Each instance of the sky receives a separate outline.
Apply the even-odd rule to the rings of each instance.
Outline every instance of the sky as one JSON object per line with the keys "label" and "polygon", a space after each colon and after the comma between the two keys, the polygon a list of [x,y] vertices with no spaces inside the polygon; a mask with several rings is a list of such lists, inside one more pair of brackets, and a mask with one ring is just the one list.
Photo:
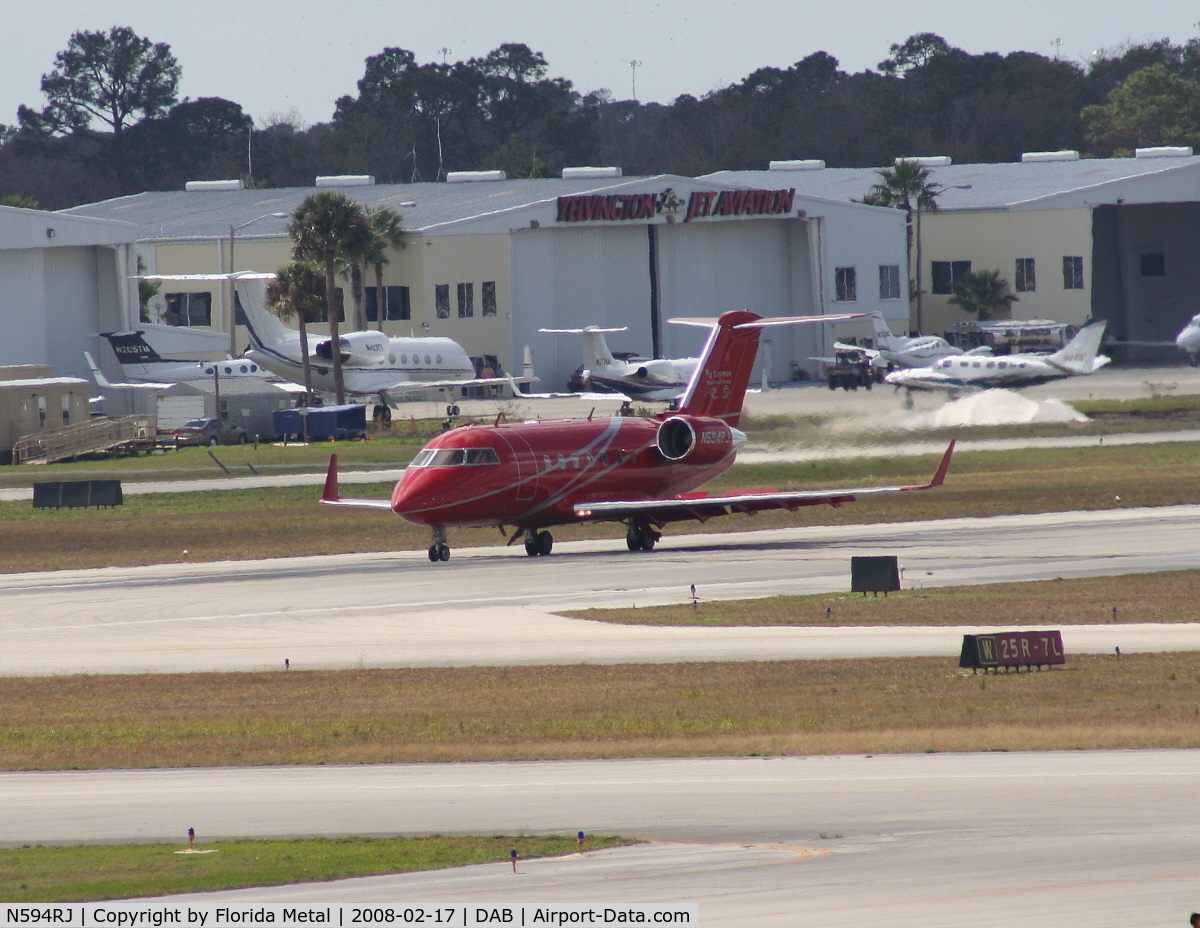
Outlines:
{"label": "sky", "polygon": [[144,37],[170,45],[182,68],[180,98],[223,97],[240,104],[259,126],[294,113],[305,125],[330,120],[337,97],[354,93],[366,58],[391,45],[410,49],[420,62],[477,58],[505,42],[523,42],[546,56],[550,76],[566,77],[582,92],[606,88],[617,98],[669,102],[684,92],[699,97],[765,66],[785,68],[819,49],[834,55],[849,72],[872,68],[887,57],[889,46],[919,32],[934,32],[970,53],[1028,51],[1085,62],[1099,49],[1168,37],[1177,44],[1200,35],[1200,6],[1192,0],[1005,0],[842,0],[833,3],[798,0],[437,0],[288,0],[282,3],[251,0],[56,0],[52,3],[7,0],[8,21],[21,23],[0,58],[0,123],[15,124],[17,106],[44,107],[39,80],[76,31],[128,26]]}

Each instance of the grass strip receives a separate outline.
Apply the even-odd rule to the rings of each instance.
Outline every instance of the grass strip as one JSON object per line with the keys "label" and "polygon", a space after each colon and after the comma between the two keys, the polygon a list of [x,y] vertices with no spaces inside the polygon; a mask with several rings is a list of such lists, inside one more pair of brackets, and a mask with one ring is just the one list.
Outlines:
{"label": "grass strip", "polygon": [[0,679],[0,765],[5,769],[119,768],[288,764],[330,764],[728,755],[1184,747],[1200,746],[1200,653],[1068,656],[1066,669],[980,677],[957,669],[957,659],[942,657],[846,660],[412,669],[169,675],[79,676]]}
{"label": "grass strip", "polygon": [[[842,593],[787,596],[633,608],[572,610],[561,613],[578,618],[622,624],[674,626],[781,626],[814,627],[911,626],[1054,627],[1079,624],[1130,623],[1200,623],[1200,569],[1125,575],[945,587],[909,588],[883,596]],[[703,597],[703,583],[696,592]]]}
{"label": "grass strip", "polygon": [[[108,510],[34,510],[29,502],[0,503],[0,572],[4,572],[398,550],[423,550],[429,543],[428,530],[385,513],[319,506],[317,486],[130,496],[122,507]],[[840,507],[807,507],[800,513],[774,512],[671,525],[665,544],[670,545],[670,534],[736,531],[808,525],[866,524],[959,517],[1182,504],[1200,502],[1200,476],[1190,444],[1165,444],[1140,446],[1008,451],[956,455],[946,485],[928,492],[891,494]],[[768,486],[799,489],[923,482],[934,472],[937,457],[893,457],[784,464],[738,465],[706,487],[715,492]],[[555,539],[609,538],[617,550],[624,549],[623,526],[613,523],[554,527]],[[506,541],[495,528],[452,529],[451,546],[501,545]],[[354,496],[388,496],[390,485],[355,486]]]}
{"label": "grass strip", "polygon": [[[299,883],[434,869],[509,860],[510,851],[516,849],[521,859],[562,855],[577,851],[576,837],[561,835],[479,836],[438,836],[368,838],[356,837],[199,842],[196,849],[212,849],[216,853],[180,854],[181,844],[123,844],[48,846],[39,845],[0,849],[0,885],[5,903],[85,901]],[[619,837],[589,836],[584,844],[587,850],[636,843]]]}

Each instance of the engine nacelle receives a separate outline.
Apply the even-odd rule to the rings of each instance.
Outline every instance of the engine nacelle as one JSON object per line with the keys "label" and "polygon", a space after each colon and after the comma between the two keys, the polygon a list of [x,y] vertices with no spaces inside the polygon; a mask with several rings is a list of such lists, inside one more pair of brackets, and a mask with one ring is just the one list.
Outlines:
{"label": "engine nacelle", "polygon": [[737,450],[746,440],[744,433],[730,427],[726,422],[716,418],[688,416],[674,416],[665,420],[659,427],[656,438],[656,445],[660,454],[668,461],[692,464],[706,464],[715,463]]}
{"label": "engine nacelle", "polygon": [[[381,366],[387,361],[389,352],[389,340],[385,334],[371,332],[353,332],[339,339],[342,363],[352,363],[358,366]],[[332,340],[325,340],[316,346],[316,356],[326,360],[332,360]]]}

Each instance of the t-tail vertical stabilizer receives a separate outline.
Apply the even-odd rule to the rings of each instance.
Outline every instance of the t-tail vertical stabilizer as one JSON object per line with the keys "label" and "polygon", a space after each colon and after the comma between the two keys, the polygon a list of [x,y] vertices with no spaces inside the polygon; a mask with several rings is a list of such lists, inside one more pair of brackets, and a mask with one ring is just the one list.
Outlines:
{"label": "t-tail vertical stabilizer", "polygon": [[711,331],[691,380],[679,402],[678,412],[682,414],[720,418],[733,427],[739,423],[744,398],[759,343],[761,328],[752,324],[763,318],[758,314],[747,310],[725,312],[715,321],[682,319],[670,320],[676,323],[711,326]]}
{"label": "t-tail vertical stabilizer", "polygon": [[1063,348],[1046,358],[1048,362],[1072,374],[1081,375],[1089,374],[1109,363],[1111,359],[1098,354],[1106,327],[1106,320],[1091,320]]}

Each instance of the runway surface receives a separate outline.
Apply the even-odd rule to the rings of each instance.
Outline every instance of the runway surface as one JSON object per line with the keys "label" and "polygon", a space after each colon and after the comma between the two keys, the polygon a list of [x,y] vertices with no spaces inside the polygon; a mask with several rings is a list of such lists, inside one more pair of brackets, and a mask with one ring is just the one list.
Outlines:
{"label": "runway surface", "polygon": [[[620,538],[563,544],[549,558],[528,558],[521,549],[458,549],[449,563],[432,565],[422,551],[0,576],[0,674],[28,674],[271,669],[288,659],[294,668],[706,660],[743,660],[957,653],[963,629],[692,628],[627,626],[564,618],[553,611],[570,607],[644,605],[687,601],[694,583],[701,601],[848,589],[851,555],[898,554],[906,587],[1115,574],[1194,567],[1200,560],[1199,512],[1194,505],[881,525],[797,528],[744,534],[668,536],[652,554],[630,554]],[[1068,651],[1200,650],[1200,625],[1110,625],[1106,609],[1090,625],[1064,628]]]}
{"label": "runway surface", "polygon": [[680,759],[484,764],[0,774],[0,838],[3,842],[165,838],[182,843],[186,827],[196,827],[200,845],[219,836],[419,832],[511,834],[539,831],[617,833],[671,842],[543,862],[526,861],[514,877],[507,863],[425,874],[204,894],[197,901],[347,901],[698,902],[702,925],[789,926],[976,926],[1117,925],[1127,928],[1182,924],[1200,901],[1200,836],[1192,814],[1200,792],[1200,751],[1119,751],[1022,754],[935,754],[865,757]]}

